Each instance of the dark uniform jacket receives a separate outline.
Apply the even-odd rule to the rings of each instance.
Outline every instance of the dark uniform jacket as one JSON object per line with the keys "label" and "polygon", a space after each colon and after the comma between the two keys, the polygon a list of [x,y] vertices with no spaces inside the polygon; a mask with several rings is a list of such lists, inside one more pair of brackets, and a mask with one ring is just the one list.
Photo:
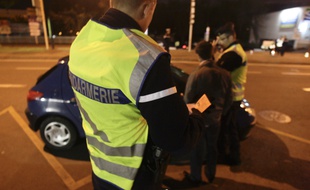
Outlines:
{"label": "dark uniform jacket", "polygon": [[[245,63],[243,61],[241,56],[237,53],[234,51],[230,51],[225,53],[224,53],[217,62],[216,64],[222,68],[230,72],[231,72],[239,68],[240,67],[245,65]],[[235,41],[226,48],[223,50],[225,50],[229,48],[234,45],[239,44],[237,41]]]}
{"label": "dark uniform jacket", "polygon": [[213,60],[208,60],[202,62],[198,68],[190,75],[186,86],[185,97],[185,103],[195,103],[205,93],[209,99],[211,106],[203,113],[206,124],[213,124],[219,121],[222,113],[225,114],[231,105],[232,101],[232,93],[231,88],[232,84],[230,74],[226,70],[222,69],[214,64]]}

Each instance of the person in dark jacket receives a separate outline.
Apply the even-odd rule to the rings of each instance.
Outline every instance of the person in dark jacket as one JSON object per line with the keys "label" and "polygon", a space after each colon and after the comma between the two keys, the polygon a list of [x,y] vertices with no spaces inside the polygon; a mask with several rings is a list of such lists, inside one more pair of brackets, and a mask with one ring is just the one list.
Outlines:
{"label": "person in dark jacket", "polygon": [[225,70],[215,65],[212,53],[213,53],[213,46],[210,42],[202,41],[196,45],[195,52],[198,54],[200,61],[199,67],[194,72],[190,74],[186,87],[184,98],[186,103],[195,103],[204,93],[207,97],[212,105],[203,112],[203,116],[205,123],[205,127],[204,134],[196,147],[192,151],[190,159],[190,173],[185,172],[185,176],[195,187],[203,183],[201,174],[203,161],[206,160],[206,165],[204,171],[210,183],[214,180],[216,172],[217,156],[217,144],[219,132],[220,132],[221,120],[222,115],[226,113],[232,102],[232,93],[231,88],[232,86],[230,74]]}
{"label": "person in dark jacket", "polygon": [[163,37],[164,41],[164,49],[169,53],[170,52],[169,47],[170,49],[171,37],[171,29],[170,28],[166,28],[166,32]]}
{"label": "person in dark jacket", "polygon": [[228,22],[217,30],[217,34],[218,44],[224,49],[220,56],[216,64],[220,67],[226,70],[230,73],[233,85],[232,87],[233,97],[233,102],[231,107],[227,115],[223,118],[222,127],[219,139],[219,160],[224,163],[230,165],[241,165],[240,152],[240,143],[238,127],[237,120],[237,115],[240,108],[241,101],[243,100],[245,91],[245,85],[247,77],[247,56],[241,44],[237,40],[237,38],[233,23]]}

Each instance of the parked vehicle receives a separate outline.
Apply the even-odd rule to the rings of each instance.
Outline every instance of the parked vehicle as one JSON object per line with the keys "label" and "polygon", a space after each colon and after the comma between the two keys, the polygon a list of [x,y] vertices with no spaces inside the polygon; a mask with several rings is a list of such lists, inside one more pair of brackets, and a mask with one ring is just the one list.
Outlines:
{"label": "parked vehicle", "polygon": [[[80,138],[84,138],[85,134],[81,125],[81,118],[73,92],[71,88],[68,76],[68,63],[69,57],[67,56],[60,59],[57,64],[38,78],[36,84],[29,90],[27,98],[27,107],[25,111],[31,129],[35,131],[40,130],[40,135],[47,147],[54,149],[70,149],[76,142]],[[174,81],[175,81],[177,89],[179,93],[184,93],[185,86],[188,76],[189,75],[180,69],[174,66],[171,66]]]}
{"label": "parked vehicle", "polygon": [[38,79],[35,85],[29,90],[27,98],[27,106],[25,113],[29,121],[31,129],[35,131],[40,130],[40,134],[47,147],[57,149],[69,149],[74,145],[79,137],[85,137],[85,133],[81,127],[81,118],[75,99],[74,94],[71,88],[68,76],[68,57],[64,57],[58,61],[58,63],[41,76]]}
{"label": "parked vehicle", "polygon": [[[35,131],[40,131],[41,137],[48,148],[64,150],[73,147],[79,138],[84,138],[85,134],[82,128],[81,116],[72,90],[70,84],[68,76],[68,63],[69,57],[67,56],[60,59],[56,65],[39,77],[35,85],[29,90],[27,98],[27,107],[25,111],[31,129]],[[187,79],[189,75],[180,69],[172,65],[171,67],[173,78],[176,84],[177,89],[180,94],[184,93]],[[247,110],[251,110],[246,100],[242,108],[240,125],[248,126],[249,121],[253,122],[255,120],[255,116]],[[244,116],[248,120],[242,119]]]}

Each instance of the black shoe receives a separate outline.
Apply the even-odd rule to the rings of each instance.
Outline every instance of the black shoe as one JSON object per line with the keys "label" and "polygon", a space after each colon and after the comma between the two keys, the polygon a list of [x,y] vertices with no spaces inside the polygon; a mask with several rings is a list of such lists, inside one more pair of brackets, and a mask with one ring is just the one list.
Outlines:
{"label": "black shoe", "polygon": [[217,164],[227,164],[227,157],[229,157],[225,154],[219,154],[217,158]]}
{"label": "black shoe", "polygon": [[240,161],[236,160],[228,160],[227,164],[230,166],[240,166],[241,165],[241,161],[239,160]]}
{"label": "black shoe", "polygon": [[196,180],[192,179],[191,175],[187,172],[185,171],[183,172],[185,177],[183,181],[187,182],[188,186],[187,184],[187,187],[199,187],[199,186],[207,184],[207,183],[201,180]]}
{"label": "black shoe", "polygon": [[208,180],[209,183],[212,183],[215,178],[216,169],[216,165],[211,165],[213,166],[208,166],[210,167],[205,166],[204,171],[205,175]]}
{"label": "black shoe", "polygon": [[236,158],[229,156],[225,156],[227,157],[220,157],[222,158],[218,159],[217,164],[220,164],[232,166],[237,166],[241,165],[241,160],[240,158]]}
{"label": "black shoe", "polygon": [[237,166],[241,165],[241,161],[240,156],[231,156],[231,155],[227,157],[227,164],[231,166]]}

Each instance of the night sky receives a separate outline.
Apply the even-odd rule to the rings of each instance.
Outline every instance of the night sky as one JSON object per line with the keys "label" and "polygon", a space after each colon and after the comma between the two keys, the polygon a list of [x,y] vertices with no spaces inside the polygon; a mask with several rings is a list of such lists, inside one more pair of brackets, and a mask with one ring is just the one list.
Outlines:
{"label": "night sky", "polygon": [[[12,9],[26,9],[28,7],[32,7],[32,1],[30,0],[13,0],[12,2],[14,2],[15,2],[13,6],[11,7],[12,6],[10,5],[11,4],[6,2],[10,2],[12,1],[10,0],[0,0],[0,8],[3,9],[7,8]],[[10,6],[10,7],[6,7],[6,6]]]}
{"label": "night sky", "polygon": [[[229,21],[236,23],[236,30],[239,36],[244,37],[243,41],[248,41],[249,32],[252,26],[252,18],[256,15],[276,11],[287,8],[297,6],[310,6],[310,0],[237,0],[196,0],[196,8],[194,30],[194,35],[200,38],[203,37],[207,26],[211,26],[211,33],[222,24]],[[174,37],[180,41],[187,40],[188,36],[189,15],[190,9],[190,4],[191,0],[157,0],[158,4],[151,24],[149,28],[149,33],[160,37],[166,28],[171,28]],[[80,3],[80,8],[90,9],[90,7],[84,4],[88,0],[43,0],[45,4],[45,7],[50,14],[55,16],[51,20],[53,26],[58,29],[55,31],[64,31],[68,25],[63,23],[66,21],[75,21],[72,25],[78,31],[82,25],[74,16],[78,14],[85,9],[77,9],[73,15],[71,10],[73,10]],[[32,0],[0,0],[0,9],[25,9],[28,7],[32,7]],[[108,0],[91,0],[92,3],[101,1],[107,4]],[[63,18],[59,19],[59,15],[63,16]]]}

